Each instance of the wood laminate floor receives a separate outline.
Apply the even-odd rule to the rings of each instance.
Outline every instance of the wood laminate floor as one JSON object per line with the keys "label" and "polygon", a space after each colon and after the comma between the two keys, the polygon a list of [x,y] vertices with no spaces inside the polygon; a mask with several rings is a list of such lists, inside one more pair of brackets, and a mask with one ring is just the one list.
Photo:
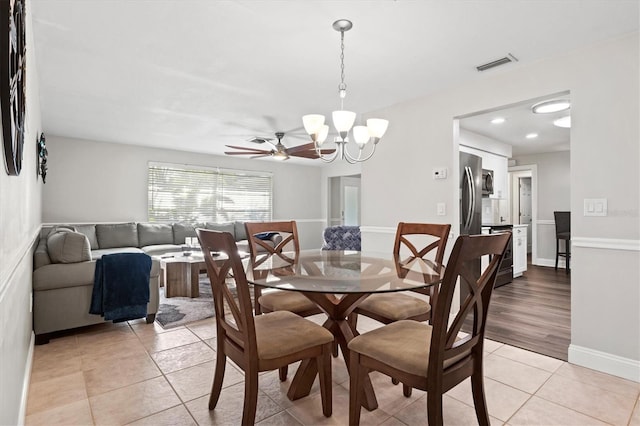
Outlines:
{"label": "wood laminate floor", "polygon": [[564,269],[553,270],[554,268],[534,266],[529,264],[524,276],[516,278],[510,283],[494,289],[488,315],[485,336],[489,339],[525,349],[566,361],[570,342],[570,274],[566,274]]}

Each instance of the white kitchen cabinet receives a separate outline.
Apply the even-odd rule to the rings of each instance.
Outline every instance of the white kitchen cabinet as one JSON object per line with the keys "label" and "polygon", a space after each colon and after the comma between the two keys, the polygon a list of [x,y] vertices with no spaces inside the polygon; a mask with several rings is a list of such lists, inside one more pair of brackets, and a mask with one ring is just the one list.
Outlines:
{"label": "white kitchen cabinet", "polygon": [[513,225],[513,232],[512,236],[513,240],[513,276],[516,277],[522,276],[527,269],[527,229],[528,225],[525,224]]}

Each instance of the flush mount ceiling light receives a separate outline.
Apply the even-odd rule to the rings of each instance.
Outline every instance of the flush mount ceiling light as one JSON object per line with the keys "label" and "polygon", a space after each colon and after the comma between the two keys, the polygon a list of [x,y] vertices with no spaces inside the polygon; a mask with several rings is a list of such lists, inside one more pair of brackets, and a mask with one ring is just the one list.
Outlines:
{"label": "flush mount ceiling light", "polygon": [[505,122],[506,121],[505,118],[501,117],[497,117],[489,121],[493,124],[501,124]]}
{"label": "flush mount ceiling light", "polygon": [[566,116],[561,118],[560,118],[553,121],[553,124],[558,127],[565,128],[570,128],[571,126],[571,116]]}
{"label": "flush mount ceiling light", "polygon": [[[321,148],[329,133],[329,126],[325,124],[325,116],[320,114],[310,114],[302,117],[304,127],[314,143],[316,153],[320,159],[326,162],[332,162],[338,157],[352,164],[368,160],[373,155],[377,144],[387,130],[388,124],[387,120],[374,118],[368,119],[365,126],[354,126],[357,113],[344,110],[344,100],[346,96],[346,89],[344,69],[344,33],[352,28],[352,21],[341,19],[333,22],[333,28],[341,33],[341,53],[340,57],[341,69],[341,81],[338,86],[340,101],[340,110],[332,112],[332,117],[334,126],[338,134],[334,140],[337,148],[332,155],[327,156]],[[347,151],[348,134],[353,127],[353,139],[358,149],[358,156],[353,156]],[[366,145],[372,146],[368,155],[363,155]]]}
{"label": "flush mount ceiling light", "polygon": [[526,135],[526,138],[529,139],[534,139],[538,137],[538,134],[536,133],[530,133]]}
{"label": "flush mount ceiling light", "polygon": [[544,101],[537,103],[532,106],[532,111],[537,114],[552,113],[566,110],[570,108],[570,101],[566,99],[559,99],[553,100]]}

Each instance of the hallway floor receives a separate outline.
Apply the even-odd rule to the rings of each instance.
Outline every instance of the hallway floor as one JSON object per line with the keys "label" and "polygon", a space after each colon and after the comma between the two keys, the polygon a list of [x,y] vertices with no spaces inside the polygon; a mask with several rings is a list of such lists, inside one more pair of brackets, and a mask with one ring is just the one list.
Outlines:
{"label": "hallway floor", "polygon": [[[166,331],[156,324],[146,324],[142,321],[88,327],[77,333],[51,340],[49,344],[35,347],[26,419],[26,425],[183,425],[240,425],[244,390],[242,372],[229,363],[221,397],[216,410],[209,411],[207,405],[214,370],[215,326],[213,318]],[[640,384],[496,342],[487,340],[485,346],[485,384],[492,425],[640,425]],[[348,423],[348,375],[341,358],[333,360],[333,417],[322,417],[319,391],[317,380],[310,396],[294,402],[287,400],[286,393],[294,368],[290,369],[289,380],[281,384],[276,371],[260,375],[258,408],[256,422],[260,425],[343,425]],[[426,425],[426,393],[414,390],[411,398],[404,398],[401,386],[393,386],[388,377],[375,373],[372,377],[380,408],[371,412],[364,410],[360,423],[370,425]],[[444,399],[445,425],[477,425],[468,380],[448,392]],[[379,326],[373,321],[362,317],[358,327],[365,330]],[[317,322],[323,321],[322,316],[315,316]]]}

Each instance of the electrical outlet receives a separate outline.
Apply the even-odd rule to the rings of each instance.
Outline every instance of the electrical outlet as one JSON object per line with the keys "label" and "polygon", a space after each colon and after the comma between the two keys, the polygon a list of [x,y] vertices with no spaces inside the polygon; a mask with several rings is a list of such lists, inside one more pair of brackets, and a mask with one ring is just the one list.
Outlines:
{"label": "electrical outlet", "polygon": [[441,202],[439,203],[437,203],[437,215],[440,216],[445,216],[446,214],[446,207],[445,203]]}

